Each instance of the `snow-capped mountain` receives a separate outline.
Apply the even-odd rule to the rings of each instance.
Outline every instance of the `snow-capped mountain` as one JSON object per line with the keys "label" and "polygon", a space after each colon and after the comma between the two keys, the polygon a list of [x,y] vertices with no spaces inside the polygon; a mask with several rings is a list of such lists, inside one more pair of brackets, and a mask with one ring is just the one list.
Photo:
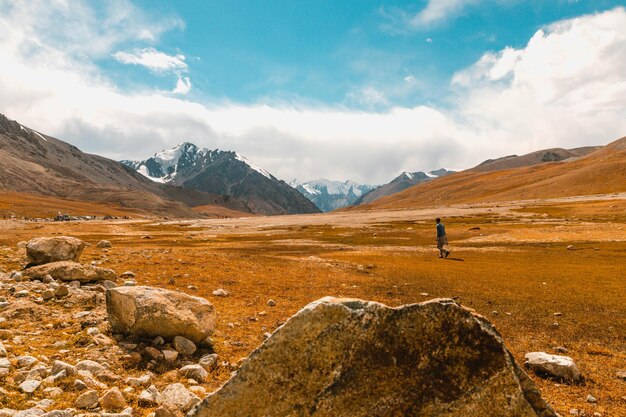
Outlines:
{"label": "snow-capped mountain", "polygon": [[162,151],[143,161],[121,161],[122,163],[154,181],[238,199],[243,201],[250,211],[261,214],[281,214],[314,213],[319,211],[316,207],[293,188],[236,152],[201,148],[189,142],[185,142],[175,147]]}
{"label": "snow-capped mountain", "polygon": [[428,172],[403,172],[387,184],[378,187],[363,195],[354,202],[354,205],[369,203],[382,197],[397,193],[414,185],[448,175],[456,172],[442,168],[440,169]]}
{"label": "snow-capped mountain", "polygon": [[310,181],[301,183],[296,180],[292,181],[290,184],[311,201],[321,210],[325,212],[348,206],[352,204],[364,194],[375,188],[375,186],[360,184],[349,180],[344,182],[324,179]]}

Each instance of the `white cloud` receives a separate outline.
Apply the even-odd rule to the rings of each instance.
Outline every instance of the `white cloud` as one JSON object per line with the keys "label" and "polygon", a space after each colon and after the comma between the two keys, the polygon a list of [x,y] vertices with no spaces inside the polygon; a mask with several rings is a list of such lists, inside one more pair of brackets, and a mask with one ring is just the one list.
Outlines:
{"label": "white cloud", "polygon": [[[457,73],[451,86],[456,90],[453,107],[442,109],[425,106],[410,108],[396,107],[384,112],[355,111],[345,107],[312,106],[298,103],[278,105],[245,105],[234,103],[199,104],[172,96],[172,92],[122,92],[114,85],[82,54],[74,52],[82,46],[66,45],[37,34],[36,28],[49,26],[50,15],[26,15],[26,2],[9,3],[7,8],[0,7],[0,111],[38,130],[68,141],[87,151],[99,153],[117,159],[146,157],[158,150],[186,139],[207,147],[237,150],[282,179],[327,177],[379,183],[387,181],[403,170],[420,170],[444,167],[464,168],[489,158],[555,146],[570,147],[605,143],[626,133],[626,82],[623,70],[626,66],[626,12],[623,8],[555,23],[534,35],[525,47],[488,53],[474,65]],[[362,95],[376,102],[390,97],[381,86],[375,85],[374,90]],[[83,24],[85,38],[98,40],[100,29]],[[116,43],[101,41],[108,56],[124,42],[122,37]],[[182,94],[190,88],[189,80],[182,76],[174,92]],[[125,39],[139,39],[142,30],[128,31]],[[398,82],[406,88],[420,80],[409,78]],[[57,31],[72,30],[61,23]],[[70,35],[59,34],[64,40]]]}
{"label": "white cloud", "polygon": [[191,83],[189,77],[183,77],[179,76],[178,79],[176,87],[172,90],[172,93],[175,94],[186,95],[191,89]]}
{"label": "white cloud", "polygon": [[175,72],[186,71],[188,68],[184,55],[180,54],[173,56],[149,47],[151,48],[136,49],[131,53],[120,51],[113,54],[113,57],[118,61],[124,64],[138,65],[143,66],[152,71],[157,72]]}
{"label": "white cloud", "polygon": [[453,17],[455,17],[463,11],[467,6],[479,3],[482,0],[428,0],[426,7],[410,19],[410,24],[415,27],[428,27],[442,22]]}

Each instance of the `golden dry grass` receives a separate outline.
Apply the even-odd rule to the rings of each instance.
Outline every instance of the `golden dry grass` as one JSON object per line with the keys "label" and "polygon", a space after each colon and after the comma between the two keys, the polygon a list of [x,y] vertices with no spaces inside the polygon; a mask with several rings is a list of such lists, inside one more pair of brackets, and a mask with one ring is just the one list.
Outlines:
{"label": "golden dry grass", "polygon": [[[82,255],[86,261],[106,258],[104,265],[119,271],[133,270],[139,283],[179,290],[210,299],[219,311],[218,326],[214,339],[217,353],[230,363],[246,356],[263,341],[263,334],[276,328],[307,303],[327,295],[364,298],[394,306],[439,297],[457,297],[461,303],[488,317],[498,328],[519,363],[527,351],[552,351],[553,346],[566,346],[586,377],[584,385],[563,385],[531,375],[547,400],[564,416],[572,407],[607,416],[626,416],[626,383],[614,377],[617,370],[626,368],[626,223],[622,217],[613,215],[611,205],[572,202],[567,206],[551,205],[482,208],[472,211],[450,208],[443,210],[452,250],[451,259],[437,260],[431,211],[354,213],[255,219],[170,222],[90,222],[58,225],[8,222],[1,226],[0,245],[15,247],[16,242],[34,237],[58,234],[78,236],[93,244],[102,239],[111,240],[114,247],[105,252],[92,246]],[[226,380],[230,375],[222,369],[205,386],[210,392]],[[210,293],[220,287],[232,292],[228,298],[217,298]],[[19,267],[10,255],[0,262],[7,270]],[[592,393],[599,401],[594,405],[584,401]],[[266,304],[270,297],[278,302],[274,308]],[[577,250],[565,249],[574,244]]]}

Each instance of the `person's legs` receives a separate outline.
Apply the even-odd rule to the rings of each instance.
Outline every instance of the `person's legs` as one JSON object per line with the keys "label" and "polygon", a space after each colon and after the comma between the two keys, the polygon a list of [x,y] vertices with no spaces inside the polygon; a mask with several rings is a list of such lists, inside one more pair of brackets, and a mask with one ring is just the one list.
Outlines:
{"label": "person's legs", "polygon": [[443,247],[443,243],[444,243],[442,238],[437,238],[437,247],[439,251],[439,258],[443,258],[444,256],[445,250]]}

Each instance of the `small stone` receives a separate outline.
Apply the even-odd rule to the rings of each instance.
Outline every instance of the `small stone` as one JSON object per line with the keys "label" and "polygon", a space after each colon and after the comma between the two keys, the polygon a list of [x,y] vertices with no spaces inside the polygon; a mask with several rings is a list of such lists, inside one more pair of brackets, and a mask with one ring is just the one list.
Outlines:
{"label": "small stone", "polygon": [[498,316],[499,314],[499,312],[494,310],[491,314],[494,316]]}
{"label": "small stone", "polygon": [[27,355],[23,355],[25,356],[19,356],[17,359],[17,366],[20,368],[29,368],[31,367],[38,362],[39,362],[37,358]]}
{"label": "small stone", "polygon": [[553,350],[558,353],[565,354],[569,352],[569,351],[566,347],[560,346],[556,346],[552,348],[554,349]]}
{"label": "small stone", "polygon": [[167,386],[161,393],[158,399],[160,404],[174,404],[180,411],[187,412],[196,404],[201,401],[196,395],[187,390],[183,384],[179,383],[175,383]]}
{"label": "small stone", "polygon": [[53,298],[54,298],[55,295],[53,291],[49,289],[44,291],[41,294],[42,299],[45,301],[47,301]]}
{"label": "small stone", "polygon": [[136,277],[136,274],[134,272],[130,271],[126,271],[119,276],[122,278],[126,278],[131,279]]}
{"label": "small stone", "polygon": [[270,299],[267,301],[267,305],[271,307],[276,306],[276,301],[272,299]]}
{"label": "small stone", "polygon": [[4,358],[7,357],[8,354],[6,349],[2,342],[0,342],[0,358]]}
{"label": "small stone", "polygon": [[179,369],[179,373],[184,376],[188,378],[192,378],[200,382],[205,382],[208,376],[207,371],[202,366],[198,364],[199,365],[188,365],[183,367]]}
{"label": "small stone", "polygon": [[86,384],[82,380],[78,379],[77,378],[74,382],[73,386],[74,390],[78,391],[82,391],[88,388]]}
{"label": "small stone", "polygon": [[230,295],[230,292],[221,288],[218,289],[213,291],[212,293],[214,296],[221,297],[226,297]]}
{"label": "small stone", "polygon": [[152,342],[155,346],[160,346],[165,344],[165,340],[160,336],[158,336],[154,338]]}
{"label": "small stone", "polygon": [[116,288],[117,286],[118,285],[114,282],[109,280],[103,280],[101,283],[104,288],[109,289]]}
{"label": "small stone", "polygon": [[554,311],[553,316],[558,317],[558,316],[562,316],[562,313],[560,312],[555,312]]}
{"label": "small stone", "polygon": [[136,281],[132,280],[126,280],[123,285],[126,287],[135,286],[136,286]]}
{"label": "small stone", "polygon": [[80,371],[88,371],[95,375],[98,375],[108,370],[107,368],[97,362],[90,360],[81,360],[76,365],[76,369]]}
{"label": "small stone", "polygon": [[94,390],[88,390],[77,398],[74,404],[76,408],[83,409],[92,409],[97,408],[99,399],[98,396],[98,392]]}
{"label": "small stone", "polygon": [[133,387],[146,387],[150,385],[151,385],[152,379],[152,375],[149,373],[147,373],[138,378],[130,377],[125,380],[125,383]]}
{"label": "small stone", "polygon": [[179,353],[177,351],[173,350],[162,350],[162,355],[163,353],[164,359],[168,362],[172,362],[176,361],[177,358]]}
{"label": "small stone", "polygon": [[102,240],[95,246],[98,248],[111,248],[112,246],[111,242],[107,240]]}
{"label": "small stone", "polygon": [[150,407],[158,404],[157,398],[158,400],[159,393],[155,386],[151,384],[151,386],[141,392],[138,398],[138,403],[142,406],[146,406]]}
{"label": "small stone", "polygon": [[87,334],[90,335],[96,335],[100,333],[99,329],[96,327],[91,327],[87,329]]}
{"label": "small stone", "polygon": [[42,282],[46,284],[50,284],[50,283],[54,282],[54,280],[52,276],[48,274],[43,277]]}
{"label": "small stone", "polygon": [[596,403],[597,401],[597,400],[594,396],[590,395],[588,395],[586,399],[587,402],[590,403]]}
{"label": "small stone", "polygon": [[626,381],[626,370],[618,370],[616,373],[616,377],[619,379]]}
{"label": "small stone", "polygon": [[66,363],[62,361],[56,360],[55,360],[52,366],[51,371],[52,374],[57,374],[61,372],[62,371],[66,371],[67,376],[68,375],[73,375],[77,374],[77,370],[75,366]]}
{"label": "small stone", "polygon": [[188,339],[184,337],[180,336],[175,336],[172,343],[175,350],[180,353],[187,355],[193,355],[197,349],[195,343]]}
{"label": "small stone", "polygon": [[14,293],[14,297],[19,298],[27,297],[29,295],[29,291],[27,290],[22,290]]}
{"label": "small stone", "polygon": [[48,387],[43,390],[44,395],[47,397],[51,398],[55,398],[61,396],[64,392],[61,388],[57,387]]}
{"label": "small stone", "polygon": [[163,404],[155,410],[154,417],[183,417],[183,413],[174,405],[170,404]]}
{"label": "small stone", "polygon": [[61,284],[55,291],[54,293],[55,297],[60,298],[64,297],[69,295],[69,289],[67,285],[63,284]]}
{"label": "small stone", "polygon": [[567,250],[574,250],[577,248],[573,245],[568,245],[567,248]]}
{"label": "small stone", "polygon": [[104,393],[104,395],[100,398],[99,402],[102,408],[109,411],[119,411],[124,409],[127,405],[125,400],[118,387],[113,387]]}
{"label": "small stone", "polygon": [[197,290],[198,288],[197,286],[193,285],[188,285],[187,288],[191,290]]}
{"label": "small stone", "polygon": [[158,349],[149,346],[144,349],[144,352],[149,359],[156,360],[161,359],[163,358],[163,354]]}
{"label": "small stone", "polygon": [[203,355],[199,362],[199,365],[203,367],[206,371],[210,371],[214,369],[218,366],[219,361],[219,357],[218,355],[214,353],[214,354]]}
{"label": "small stone", "polygon": [[29,394],[31,394],[37,390],[41,384],[41,381],[35,380],[26,380],[19,385],[19,389],[23,392]]}

